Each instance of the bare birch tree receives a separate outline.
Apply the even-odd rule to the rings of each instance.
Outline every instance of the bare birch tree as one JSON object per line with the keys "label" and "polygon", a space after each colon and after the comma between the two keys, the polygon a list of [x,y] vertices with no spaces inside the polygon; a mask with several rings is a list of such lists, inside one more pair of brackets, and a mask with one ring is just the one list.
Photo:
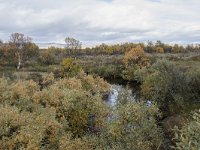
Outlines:
{"label": "bare birch tree", "polygon": [[13,33],[12,35],[11,33],[10,40],[10,44],[12,47],[12,49],[14,52],[15,57],[17,57],[17,69],[20,69],[24,60],[26,59],[28,55],[32,55],[34,50],[39,49],[38,48],[36,45],[33,50],[29,48],[33,48],[32,44],[33,45],[31,41],[33,40],[30,37],[26,36],[23,35],[25,34],[17,33]]}

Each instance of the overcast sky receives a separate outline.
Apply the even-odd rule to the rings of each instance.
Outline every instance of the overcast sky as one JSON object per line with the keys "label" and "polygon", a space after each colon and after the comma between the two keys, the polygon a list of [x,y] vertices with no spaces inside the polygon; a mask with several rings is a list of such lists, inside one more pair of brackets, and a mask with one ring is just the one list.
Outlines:
{"label": "overcast sky", "polygon": [[180,43],[193,43],[200,42],[200,0],[0,0],[0,39],[5,41],[9,39],[9,35],[14,32],[20,32],[33,38],[34,42],[54,42],[63,43],[65,37],[73,37],[79,39],[82,43],[87,46],[103,43],[136,42],[141,42],[150,40],[154,41],[158,39],[169,43],[173,42]]}

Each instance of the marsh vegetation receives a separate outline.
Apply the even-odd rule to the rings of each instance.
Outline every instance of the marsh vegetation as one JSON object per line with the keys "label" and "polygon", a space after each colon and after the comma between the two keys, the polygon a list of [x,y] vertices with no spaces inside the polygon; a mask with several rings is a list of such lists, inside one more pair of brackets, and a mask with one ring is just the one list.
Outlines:
{"label": "marsh vegetation", "polygon": [[81,49],[81,44],[78,40],[66,38],[66,42],[74,42],[68,43],[66,48],[49,47],[48,49],[41,49],[28,38],[22,34],[13,33],[9,42],[0,42],[0,141],[1,149],[36,149],[65,150],[84,149],[126,149],[134,150],[175,149],[186,150],[191,149],[198,150],[200,147],[200,45],[189,45],[184,47],[180,45],[170,45],[157,41],[156,43],[148,42],[148,44],[140,43],[128,43],[113,45],[102,44],[93,48],[87,48]]}

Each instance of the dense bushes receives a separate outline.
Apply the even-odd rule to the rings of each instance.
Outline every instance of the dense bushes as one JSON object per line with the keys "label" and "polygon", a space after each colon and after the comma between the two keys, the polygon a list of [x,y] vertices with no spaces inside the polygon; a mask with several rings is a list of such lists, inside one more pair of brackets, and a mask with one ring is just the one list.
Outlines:
{"label": "dense bushes", "polygon": [[65,77],[69,78],[67,77],[72,77],[77,75],[81,70],[80,66],[75,63],[75,59],[71,58],[66,58],[62,60],[59,67],[57,71],[58,71],[58,75],[63,78]]}
{"label": "dense bushes", "polygon": [[145,53],[143,48],[141,46],[137,46],[137,47],[132,49],[129,51],[125,53],[123,60],[125,66],[123,72],[122,70],[122,75],[123,79],[130,81],[136,80],[135,79],[135,72],[138,70],[142,69],[144,67],[149,66],[149,58],[146,53]]}
{"label": "dense bushes", "polygon": [[[108,107],[102,98],[105,93],[109,91],[110,86],[101,78],[87,75],[82,72],[75,77],[55,80],[50,75],[43,79],[43,83],[49,83],[41,89],[37,83],[31,80],[12,82],[3,78],[0,79],[0,144],[2,149],[62,149],[72,150],[76,149],[139,149],[137,150],[159,148],[162,144],[162,137],[160,129],[157,127],[155,118],[159,113],[157,108],[153,105],[150,107],[143,103],[132,102],[125,92],[124,97],[120,96],[119,104],[112,109]],[[109,119],[112,114],[113,119]]]}
{"label": "dense bushes", "polygon": [[57,63],[55,61],[55,57],[54,53],[51,52],[47,50],[42,50],[40,53],[38,60],[40,64],[45,65],[51,65]]}
{"label": "dense bushes", "polygon": [[190,112],[195,106],[195,104],[198,109],[198,103],[200,94],[198,88],[195,87],[200,86],[199,81],[199,74],[196,72],[192,72],[190,76],[185,72],[183,68],[177,66],[173,63],[165,60],[160,60],[162,61],[159,61],[150,68],[145,70],[150,73],[141,72],[142,76],[147,75],[142,79],[144,80],[142,86],[142,94],[144,99],[158,102],[158,103],[163,111],[164,112],[168,114],[181,113],[187,110],[187,108]]}
{"label": "dense bushes", "polygon": [[[100,132],[105,124],[108,111],[107,107],[100,97],[109,90],[109,86],[102,78],[93,78],[92,76],[88,76],[83,73],[76,78],[65,79],[54,81],[45,88],[45,86],[41,91],[38,84],[32,80],[12,82],[4,79],[0,79],[0,102],[1,112],[0,116],[1,124],[1,129],[0,142],[3,149],[19,149],[23,148],[28,149],[34,148],[47,149],[57,149],[64,144],[59,137],[68,138],[70,145],[71,143],[71,138],[81,137],[87,134]],[[74,141],[74,143],[83,139],[78,139]],[[47,77],[46,79],[52,80]],[[45,79],[43,82],[46,83]]]}
{"label": "dense bushes", "polygon": [[131,149],[141,150],[160,149],[163,145],[163,139],[161,130],[157,125],[156,119],[155,118],[160,116],[160,114],[158,108],[153,103],[150,107],[145,103],[139,103],[134,101],[134,100],[127,91],[123,91],[119,96],[118,102],[116,106],[113,110],[112,118],[110,122],[109,123],[105,137],[106,137],[106,140],[104,144],[107,145],[108,149],[122,149],[133,150]]}
{"label": "dense bushes", "polygon": [[[17,108],[16,106],[0,105],[1,111],[0,117],[1,123],[1,127],[0,144],[2,149],[21,149],[25,148],[28,149],[32,149],[38,147],[51,146],[47,144],[42,144],[42,141],[47,142],[45,138],[50,138],[50,134],[47,135],[45,134],[48,130],[48,128],[52,128],[52,132],[54,132],[53,130],[58,131],[60,127],[60,125],[55,119],[55,110],[54,110],[50,108],[43,108],[38,105],[35,108],[34,112],[30,113],[26,110],[21,108]],[[54,143],[53,141],[54,135],[52,137],[52,144]],[[21,102],[20,107],[22,106]],[[30,101],[29,104],[30,106]],[[33,108],[33,103],[32,106]]]}
{"label": "dense bushes", "polygon": [[174,148],[180,150],[186,150],[190,149],[192,150],[196,150],[200,149],[200,110],[193,113],[191,121],[190,121],[184,125],[181,129],[176,128],[175,130],[176,130],[175,138],[176,142],[176,146],[172,148]]}

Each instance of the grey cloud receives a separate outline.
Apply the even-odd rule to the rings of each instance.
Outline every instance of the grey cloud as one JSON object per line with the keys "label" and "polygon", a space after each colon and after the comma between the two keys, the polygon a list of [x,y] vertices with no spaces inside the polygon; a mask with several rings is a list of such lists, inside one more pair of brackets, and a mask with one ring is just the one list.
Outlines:
{"label": "grey cloud", "polygon": [[197,42],[200,38],[200,17],[197,10],[199,9],[200,4],[199,0],[134,0],[65,0],[57,0],[59,1],[49,0],[0,0],[0,17],[1,21],[0,26],[0,39],[8,40],[9,35],[13,32],[21,32],[32,37],[37,42],[63,42],[66,36],[72,36],[79,39],[86,44],[88,43],[109,42],[115,43],[121,41],[140,41],[155,40],[159,39],[168,42],[178,41],[189,42]]}

